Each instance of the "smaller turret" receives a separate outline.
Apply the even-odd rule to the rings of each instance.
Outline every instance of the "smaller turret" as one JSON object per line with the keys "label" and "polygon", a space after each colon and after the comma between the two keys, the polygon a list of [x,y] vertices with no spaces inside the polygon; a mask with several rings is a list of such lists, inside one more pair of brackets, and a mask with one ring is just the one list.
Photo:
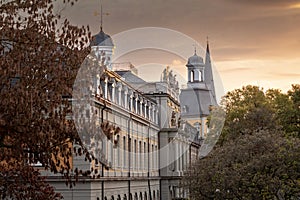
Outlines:
{"label": "smaller turret", "polygon": [[186,65],[188,72],[188,84],[190,84],[196,82],[203,82],[204,80],[204,69],[205,65],[203,62],[203,58],[197,55],[196,49],[195,48],[195,52],[193,56],[192,56],[188,59],[188,63]]}
{"label": "smaller turret", "polygon": [[102,56],[104,52],[105,58],[105,63],[108,69],[112,70],[111,64],[114,47],[114,44],[112,38],[107,34],[103,31],[103,19],[102,5],[101,8],[101,19],[100,32],[92,37],[92,39],[90,45],[93,52],[95,52],[95,53],[98,58],[102,57]]}

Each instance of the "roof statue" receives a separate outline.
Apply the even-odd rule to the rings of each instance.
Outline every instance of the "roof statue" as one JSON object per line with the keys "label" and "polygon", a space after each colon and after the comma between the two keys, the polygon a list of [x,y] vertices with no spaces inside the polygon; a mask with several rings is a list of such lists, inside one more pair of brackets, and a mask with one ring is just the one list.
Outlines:
{"label": "roof statue", "polygon": [[175,73],[174,75],[172,70],[170,70],[170,66],[167,66],[163,71],[161,77],[161,82],[167,83],[168,88],[174,92],[178,97],[179,94],[179,83],[176,79],[176,75]]}
{"label": "roof statue", "polygon": [[168,74],[167,69],[166,67],[163,71],[162,76],[162,80],[160,81],[164,82],[167,82],[168,78]]}

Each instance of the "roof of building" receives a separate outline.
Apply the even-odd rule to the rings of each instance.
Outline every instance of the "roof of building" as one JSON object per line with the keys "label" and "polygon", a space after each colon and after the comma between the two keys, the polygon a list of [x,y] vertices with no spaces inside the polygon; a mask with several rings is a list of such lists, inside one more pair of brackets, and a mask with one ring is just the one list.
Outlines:
{"label": "roof of building", "polygon": [[138,75],[138,71],[136,67],[135,69],[135,67],[131,62],[127,62],[117,63],[113,62],[115,63],[111,63],[112,70],[115,71],[131,71],[133,74]]}
{"label": "roof of building", "polygon": [[203,65],[203,58],[197,55],[195,51],[195,54],[192,56],[188,58],[188,62],[187,65],[200,65],[198,64]]}
{"label": "roof of building", "polygon": [[131,83],[146,83],[146,81],[142,79],[133,73],[129,70],[119,70],[114,72],[117,73],[119,75],[123,78],[124,78],[126,82]]}
{"label": "roof of building", "polygon": [[101,30],[98,34],[97,34],[93,36],[91,42],[91,46],[112,46],[112,47],[114,46],[113,42],[111,38],[108,34],[104,33],[102,29]]}
{"label": "roof of building", "polygon": [[213,70],[210,56],[209,43],[207,42],[206,54],[205,63],[204,76],[204,80],[209,89],[212,91],[214,98],[216,98],[216,95],[214,83]]}
{"label": "roof of building", "polygon": [[213,97],[213,96],[212,92],[208,89],[192,88],[187,88],[189,89],[185,89],[181,90],[180,99],[180,103],[183,108],[185,105],[185,112],[181,113],[183,118],[188,117],[194,117],[196,118],[202,116],[206,116],[210,114],[210,107],[213,106],[217,105],[217,103]]}

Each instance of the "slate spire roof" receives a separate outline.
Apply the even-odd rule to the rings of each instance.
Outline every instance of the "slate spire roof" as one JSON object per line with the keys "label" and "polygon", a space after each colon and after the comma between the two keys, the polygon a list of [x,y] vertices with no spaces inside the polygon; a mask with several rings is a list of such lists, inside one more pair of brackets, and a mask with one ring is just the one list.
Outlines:
{"label": "slate spire roof", "polygon": [[209,46],[209,41],[207,40],[206,54],[205,63],[204,76],[204,81],[208,87],[209,90],[211,90],[213,96],[216,100],[216,97],[214,81],[212,69],[212,65],[211,60]]}

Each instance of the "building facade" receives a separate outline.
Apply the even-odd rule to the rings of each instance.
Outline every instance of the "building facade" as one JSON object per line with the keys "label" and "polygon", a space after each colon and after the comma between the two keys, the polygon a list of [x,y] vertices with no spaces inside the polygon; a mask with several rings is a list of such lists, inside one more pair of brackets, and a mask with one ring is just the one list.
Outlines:
{"label": "building facade", "polygon": [[[147,82],[137,76],[137,70],[129,63],[130,67],[110,62],[114,47],[113,42],[109,35],[105,34],[102,29],[96,36],[91,43],[92,50],[97,58],[104,59],[107,67],[99,74],[95,73],[91,107],[84,115],[93,116],[105,137],[93,138],[91,144],[95,144],[100,153],[99,163],[85,161],[84,156],[74,155],[73,159],[73,168],[85,170],[93,169],[90,174],[80,176],[75,187],[71,188],[65,185],[64,181],[54,175],[49,175],[49,181],[56,187],[57,191],[62,193],[65,199],[101,199],[114,200],[134,199],[167,200],[183,198],[188,198],[188,192],[179,186],[184,172],[191,163],[197,159],[202,138],[205,134],[204,122],[209,114],[209,105],[216,105],[213,85],[212,72],[207,71],[207,66],[203,63],[203,59],[195,54],[188,61],[188,88],[179,91],[178,82],[168,66],[162,73],[162,80],[155,82]],[[196,101],[190,98],[191,92],[196,94]]]}

